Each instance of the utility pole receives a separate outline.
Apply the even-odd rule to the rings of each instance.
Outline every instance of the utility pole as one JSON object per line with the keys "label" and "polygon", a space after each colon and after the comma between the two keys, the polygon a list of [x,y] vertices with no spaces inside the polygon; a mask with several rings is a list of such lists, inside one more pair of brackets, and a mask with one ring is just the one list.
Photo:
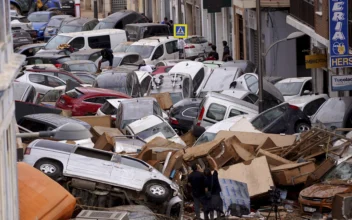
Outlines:
{"label": "utility pole", "polygon": [[259,100],[259,113],[263,112],[264,110],[263,106],[264,102],[263,97],[263,67],[262,60],[263,62],[262,45],[262,40],[261,21],[261,0],[256,0],[257,21],[257,34],[258,40],[257,38],[258,44],[258,72]]}

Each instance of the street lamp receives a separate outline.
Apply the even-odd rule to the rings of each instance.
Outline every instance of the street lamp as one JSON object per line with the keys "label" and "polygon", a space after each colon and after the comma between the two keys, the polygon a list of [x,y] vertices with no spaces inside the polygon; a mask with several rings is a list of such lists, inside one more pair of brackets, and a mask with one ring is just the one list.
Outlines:
{"label": "street lamp", "polygon": [[48,137],[52,137],[53,139],[60,140],[78,140],[87,139],[91,137],[93,137],[92,136],[89,130],[84,127],[83,125],[76,123],[67,123],[57,128],[52,131],[44,131],[28,133],[17,133],[16,136],[18,138],[33,138]]}
{"label": "street lamp", "polygon": [[266,51],[264,56],[264,60],[266,60],[266,57],[269,52],[272,48],[273,47],[279,43],[286,41],[295,39],[301,37],[305,35],[305,33],[298,31],[299,32],[294,32],[290,34],[285,38],[277,41],[270,45],[268,49]]}

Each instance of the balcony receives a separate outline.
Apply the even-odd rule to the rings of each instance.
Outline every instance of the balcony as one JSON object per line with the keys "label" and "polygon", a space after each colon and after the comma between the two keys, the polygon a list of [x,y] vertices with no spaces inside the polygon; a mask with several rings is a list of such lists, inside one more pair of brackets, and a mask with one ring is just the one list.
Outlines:
{"label": "balcony", "polygon": [[[280,8],[286,8],[290,7],[290,0],[261,0],[261,7],[265,7]],[[256,0],[233,0],[233,4],[238,7],[243,8],[256,8]]]}
{"label": "balcony", "polygon": [[290,8],[290,15],[294,17],[307,25],[313,28],[314,28],[315,12],[314,4],[314,0],[290,0],[291,5]]}

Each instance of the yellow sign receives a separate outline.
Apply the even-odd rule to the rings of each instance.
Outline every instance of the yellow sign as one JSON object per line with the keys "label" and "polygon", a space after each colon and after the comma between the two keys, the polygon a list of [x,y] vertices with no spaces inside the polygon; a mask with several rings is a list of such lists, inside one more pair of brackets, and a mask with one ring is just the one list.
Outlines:
{"label": "yellow sign", "polygon": [[186,24],[175,24],[174,27],[174,37],[177,38],[187,38],[188,36],[188,25]]}
{"label": "yellow sign", "polygon": [[320,55],[306,55],[305,57],[306,69],[310,69],[319,68],[327,67],[327,55],[323,54],[318,54]]}

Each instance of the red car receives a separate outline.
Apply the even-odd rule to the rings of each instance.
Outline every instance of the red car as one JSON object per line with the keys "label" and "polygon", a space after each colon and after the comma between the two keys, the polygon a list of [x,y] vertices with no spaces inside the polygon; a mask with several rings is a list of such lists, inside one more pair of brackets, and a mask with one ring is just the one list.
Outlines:
{"label": "red car", "polygon": [[164,73],[167,73],[171,70],[173,66],[158,66],[160,67],[156,67],[155,71],[152,72],[152,76],[153,75]]}
{"label": "red car", "polygon": [[61,95],[57,101],[55,106],[58,108],[72,111],[72,116],[78,116],[95,115],[98,109],[105,103],[107,99],[127,99],[132,97],[125,94],[116,91],[98,88],[84,87],[76,87],[76,88],[65,93]]}

